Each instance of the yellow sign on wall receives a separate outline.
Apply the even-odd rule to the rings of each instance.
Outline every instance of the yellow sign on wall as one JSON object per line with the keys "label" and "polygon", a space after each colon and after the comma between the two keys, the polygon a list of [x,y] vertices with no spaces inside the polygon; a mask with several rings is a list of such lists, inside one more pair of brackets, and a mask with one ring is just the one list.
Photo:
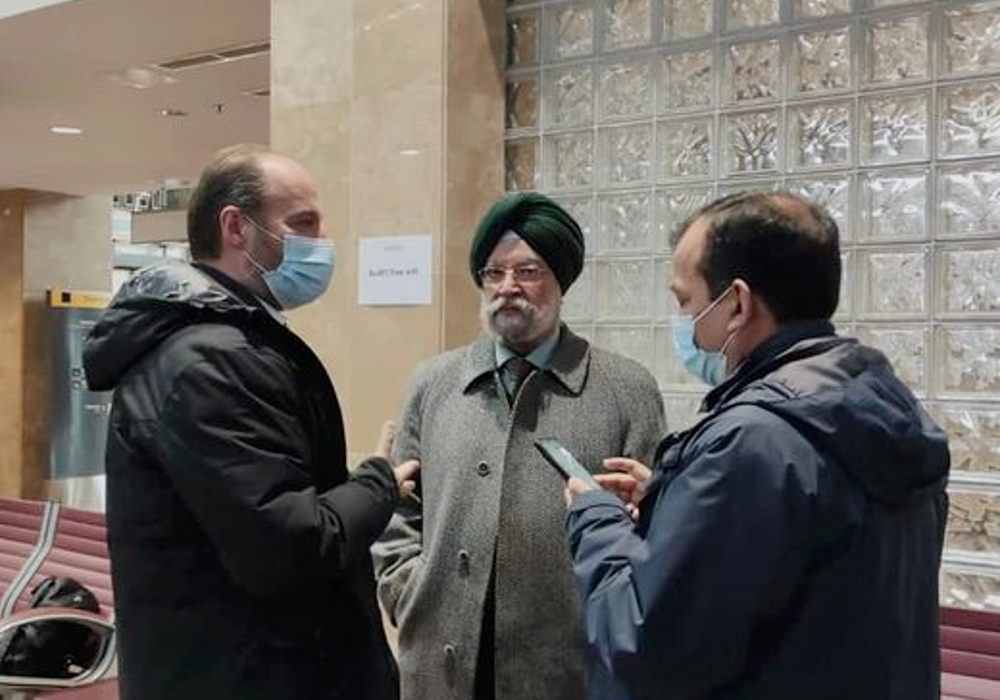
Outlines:
{"label": "yellow sign on wall", "polygon": [[65,290],[57,288],[46,290],[50,308],[81,308],[102,309],[106,307],[111,297],[110,293],[98,292],[86,292]]}

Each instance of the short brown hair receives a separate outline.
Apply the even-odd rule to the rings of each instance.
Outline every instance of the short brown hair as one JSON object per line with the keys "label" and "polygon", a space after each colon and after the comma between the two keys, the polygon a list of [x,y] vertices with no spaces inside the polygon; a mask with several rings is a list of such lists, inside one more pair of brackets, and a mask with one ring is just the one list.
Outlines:
{"label": "short brown hair", "polygon": [[187,217],[187,231],[191,255],[194,260],[214,260],[221,254],[221,234],[219,226],[219,213],[223,207],[232,205],[251,215],[258,216],[262,210],[266,188],[260,162],[261,156],[270,152],[266,147],[253,144],[239,144],[219,150],[208,165],[203,170],[189,202]]}

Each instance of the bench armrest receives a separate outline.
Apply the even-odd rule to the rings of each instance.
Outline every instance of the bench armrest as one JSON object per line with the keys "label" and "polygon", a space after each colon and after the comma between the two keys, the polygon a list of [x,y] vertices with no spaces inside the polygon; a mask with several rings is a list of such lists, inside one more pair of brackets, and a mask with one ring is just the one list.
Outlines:
{"label": "bench armrest", "polygon": [[0,619],[0,659],[2,659],[11,641],[22,627],[40,622],[74,623],[85,627],[99,635],[101,642],[100,648],[93,663],[71,678],[61,678],[0,675],[0,689],[38,689],[74,687],[89,684],[106,676],[114,660],[115,644],[115,625],[102,615],[74,608],[52,607],[26,609]]}

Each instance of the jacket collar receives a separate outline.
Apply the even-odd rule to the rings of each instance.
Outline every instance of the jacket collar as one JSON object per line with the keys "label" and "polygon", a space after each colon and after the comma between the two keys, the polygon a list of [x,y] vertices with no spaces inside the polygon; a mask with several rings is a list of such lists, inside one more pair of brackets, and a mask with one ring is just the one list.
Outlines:
{"label": "jacket collar", "polygon": [[[560,336],[549,360],[548,367],[542,370],[555,378],[572,394],[577,395],[582,391],[589,367],[590,347],[588,342],[568,329],[563,323],[560,328]],[[461,371],[461,384],[467,394],[493,379],[496,368],[494,340],[491,336],[481,336],[468,346],[463,359]]]}
{"label": "jacket collar", "polygon": [[274,320],[283,326],[287,325],[287,320],[280,311],[273,307],[263,299],[254,294],[250,289],[215,267],[199,262],[193,262],[192,266],[213,280],[249,307],[263,311]]}
{"label": "jacket collar", "polygon": [[738,394],[749,384],[791,361],[820,352],[828,344],[811,342],[821,339],[835,343],[843,342],[836,334],[833,324],[826,320],[809,320],[789,323],[752,351],[731,376],[705,396],[701,411],[712,410]]}

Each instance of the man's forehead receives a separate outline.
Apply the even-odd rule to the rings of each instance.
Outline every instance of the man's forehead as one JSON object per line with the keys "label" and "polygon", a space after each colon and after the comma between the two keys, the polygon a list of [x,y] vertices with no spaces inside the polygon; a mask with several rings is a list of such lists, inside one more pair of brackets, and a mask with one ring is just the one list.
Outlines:
{"label": "man's forehead", "polygon": [[273,154],[267,154],[273,157],[262,160],[262,169],[264,185],[264,208],[286,210],[291,208],[305,212],[319,213],[318,195],[313,177],[307,170],[293,160]]}
{"label": "man's forehead", "polygon": [[496,259],[514,256],[519,260],[526,261],[543,262],[542,258],[516,231],[507,231],[500,238],[488,257],[488,261],[492,261]]}
{"label": "man's forehead", "polygon": [[704,246],[705,240],[710,229],[711,219],[706,215],[702,215],[691,222],[678,241],[675,250],[675,255],[687,255],[696,254],[700,258],[700,253]]}
{"label": "man's forehead", "polygon": [[710,225],[710,218],[703,216],[692,222],[682,234],[675,247],[673,265],[673,278],[670,287],[675,290],[683,289],[697,284],[697,280],[703,276],[699,265]]}
{"label": "man's forehead", "polygon": [[264,180],[268,187],[274,189],[307,187],[314,188],[314,179],[311,173],[295,160],[278,154],[263,154],[259,160],[259,165]]}

